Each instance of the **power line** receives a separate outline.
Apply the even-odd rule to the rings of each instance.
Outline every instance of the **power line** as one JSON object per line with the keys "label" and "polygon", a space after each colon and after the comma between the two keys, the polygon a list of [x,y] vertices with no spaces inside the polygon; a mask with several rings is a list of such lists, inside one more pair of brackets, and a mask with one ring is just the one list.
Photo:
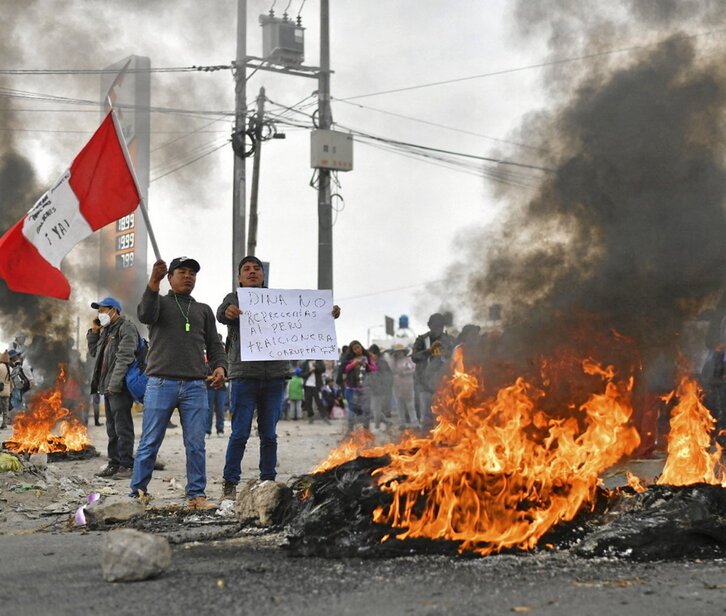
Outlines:
{"label": "power line", "polygon": [[[592,53],[574,57],[557,59],[527,66],[506,69],[456,78],[386,90],[336,99],[340,101],[348,101],[356,99],[401,92],[449,84],[512,73],[581,61],[609,55],[634,51],[655,47],[661,44],[665,38],[655,43],[648,45],[640,45]],[[726,29],[717,29],[711,31],[674,37],[675,40],[695,38],[725,32]]]}
{"label": "power line", "polygon": [[[176,138],[166,142],[149,151],[152,153],[169,146],[179,141],[192,135],[197,134],[219,132],[229,132],[229,129],[222,131],[212,131],[202,130],[216,123],[222,121],[229,121],[224,119],[224,117],[216,118],[203,125],[198,128],[191,131],[183,131],[185,133]],[[182,132],[181,130],[176,132]]]}
{"label": "power line", "polygon": [[[119,72],[118,68],[112,69],[0,69],[0,75],[92,75],[115,74]],[[229,64],[225,65],[220,65],[177,67],[141,68],[130,68],[124,69],[123,73],[174,73],[197,72],[212,72],[231,69],[232,65]]]}
{"label": "power line", "polygon": [[[153,130],[148,133],[152,135],[168,135],[172,134],[181,135],[176,139],[166,143],[150,151],[155,151],[187,136],[194,134],[208,134],[229,133],[229,130],[197,130],[193,131],[179,130]],[[38,129],[16,128],[0,127],[0,131],[7,132],[51,133],[86,134],[92,134],[96,129],[81,130],[59,129]]]}
{"label": "power line", "polygon": [[166,172],[151,179],[150,184],[177,171],[192,164],[193,163],[205,157],[226,146],[231,140],[227,139],[224,142],[209,150],[193,158]]}
{"label": "power line", "polygon": [[508,165],[540,171],[552,172],[555,170],[544,167],[509,160],[499,159],[448,150],[404,142],[380,137],[353,130],[351,132],[360,137],[374,140],[405,147],[415,148],[421,150],[445,154],[503,165]]}
{"label": "power line", "polygon": [[536,186],[529,177],[518,177],[508,170],[490,169],[481,166],[432,155],[425,153],[400,149],[386,146],[375,142],[369,142],[361,141],[362,144],[434,166],[440,167],[456,172],[477,177],[483,177],[499,183],[525,188],[532,188]]}
{"label": "power line", "polygon": [[[534,170],[550,172],[554,170],[545,167],[508,160],[498,159],[436,148],[394,140],[369,134],[337,123],[338,127],[348,130],[359,137],[371,139],[383,142],[392,145],[422,150],[494,163],[500,165],[510,165]],[[288,110],[291,110],[301,114],[308,118],[313,119],[313,116],[305,113],[295,108],[306,99],[290,106],[284,106],[269,99],[266,99],[272,104],[280,107],[284,107],[283,113]],[[274,118],[281,123],[285,123],[286,118],[280,115],[273,115]],[[400,116],[429,124],[431,123],[406,116]],[[538,148],[521,144],[514,144],[537,150]],[[392,113],[392,115],[400,115],[398,114]],[[301,126],[299,123],[295,126]],[[355,105],[358,103],[350,103]]]}
{"label": "power line", "polygon": [[539,151],[544,151],[544,149],[516,142],[493,137],[479,133],[445,125],[417,118],[394,112],[372,107],[342,99],[333,98],[334,101],[345,103],[349,105],[404,119],[460,133],[478,137],[523,148]]}
{"label": "power line", "polygon": [[[95,110],[101,109],[104,104],[99,101],[85,99],[65,97],[58,95],[49,94],[5,88],[0,87],[0,97],[18,98],[38,101],[43,102],[54,102],[64,104],[70,104],[82,106],[91,107]],[[129,109],[174,115],[180,115],[188,117],[198,117],[204,119],[211,115],[224,116],[234,116],[234,112],[230,111],[216,110],[193,110],[181,108],[153,107],[140,106],[127,104],[116,104],[115,107],[119,109]]]}

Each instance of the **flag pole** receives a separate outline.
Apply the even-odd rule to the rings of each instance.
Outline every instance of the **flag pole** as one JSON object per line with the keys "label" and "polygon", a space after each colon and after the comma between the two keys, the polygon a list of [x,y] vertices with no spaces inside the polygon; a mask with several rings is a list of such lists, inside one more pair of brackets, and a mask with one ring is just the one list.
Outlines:
{"label": "flag pole", "polygon": [[111,111],[113,121],[128,166],[139,195],[139,202],[138,206],[141,211],[147,230],[154,254],[157,260],[161,260],[160,253],[149,217],[144,197],[132,162],[128,151],[126,141],[115,111],[111,103],[110,98],[107,98],[107,103]]}

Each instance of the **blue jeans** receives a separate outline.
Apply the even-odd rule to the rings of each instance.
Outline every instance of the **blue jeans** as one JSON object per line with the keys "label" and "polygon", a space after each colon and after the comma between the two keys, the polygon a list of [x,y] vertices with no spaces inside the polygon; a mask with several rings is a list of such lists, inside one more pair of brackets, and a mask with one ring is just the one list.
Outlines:
{"label": "blue jeans", "polygon": [[241,474],[241,463],[251,431],[254,412],[257,408],[257,422],[260,441],[260,458],[259,467],[261,480],[274,480],[276,476],[277,452],[277,444],[276,425],[280,415],[280,411],[285,390],[285,379],[261,380],[233,379],[231,389],[231,422],[232,432],[228,443],[223,478],[235,484],[239,482]]}
{"label": "blue jeans", "polygon": [[227,402],[227,392],[226,388],[214,389],[208,388],[207,392],[208,396],[208,404],[209,408],[206,425],[206,433],[211,434],[213,419],[216,418],[215,425],[217,434],[222,434],[224,431],[224,419]]}
{"label": "blue jeans", "polygon": [[19,389],[12,389],[10,396],[10,405],[13,410],[24,410],[25,406],[24,407],[23,394]]}
{"label": "blue jeans", "polygon": [[186,455],[186,468],[187,476],[186,495],[188,499],[204,495],[206,486],[205,447],[205,428],[208,405],[206,384],[204,380],[182,381],[150,376],[145,394],[142,431],[136,454],[131,485],[131,496],[138,496],[141,489],[146,493],[152,474],[157,454],[164,438],[166,429],[174,409],[179,408],[180,418]]}

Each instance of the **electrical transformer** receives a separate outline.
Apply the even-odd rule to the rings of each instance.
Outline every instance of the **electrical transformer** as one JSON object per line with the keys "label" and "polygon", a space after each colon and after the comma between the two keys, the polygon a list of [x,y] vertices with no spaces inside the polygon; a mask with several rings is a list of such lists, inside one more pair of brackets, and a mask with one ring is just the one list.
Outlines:
{"label": "electrical transformer", "polygon": [[304,60],[304,29],[300,24],[288,19],[286,14],[282,19],[272,15],[260,15],[259,20],[262,28],[263,58],[272,64],[287,66],[297,66],[302,64]]}

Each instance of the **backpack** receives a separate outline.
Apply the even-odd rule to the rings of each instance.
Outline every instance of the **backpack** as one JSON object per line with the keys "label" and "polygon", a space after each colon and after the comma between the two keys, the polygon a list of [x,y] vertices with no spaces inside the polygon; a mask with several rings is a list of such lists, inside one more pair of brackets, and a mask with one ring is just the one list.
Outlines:
{"label": "backpack", "polygon": [[148,350],[148,341],[140,336],[137,348],[135,352],[135,359],[130,365],[125,376],[125,381],[128,389],[134,401],[138,403],[143,403],[148,377],[145,373]]}
{"label": "backpack", "polygon": [[12,383],[14,388],[19,390],[21,394],[27,392],[30,388],[30,382],[23,370],[21,366],[17,365],[13,370],[11,376]]}

